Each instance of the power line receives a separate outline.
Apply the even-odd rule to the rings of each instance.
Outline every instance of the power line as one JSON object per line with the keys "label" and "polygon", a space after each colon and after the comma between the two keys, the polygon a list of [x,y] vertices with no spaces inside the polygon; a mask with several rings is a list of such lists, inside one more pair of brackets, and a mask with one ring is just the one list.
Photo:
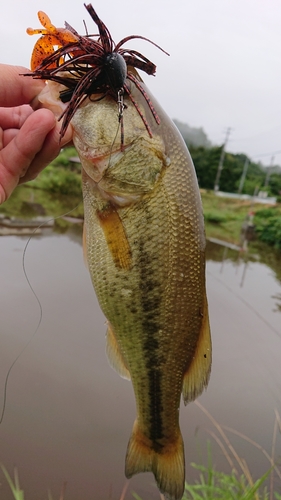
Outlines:
{"label": "power line", "polygon": [[266,156],[270,156],[274,155],[281,154],[281,150],[278,150],[276,151],[265,153],[258,154],[253,156],[253,158]]}
{"label": "power line", "polygon": [[268,129],[267,129],[250,136],[242,137],[238,138],[236,137],[231,141],[234,142],[246,141],[253,139],[269,134],[276,130],[280,129],[281,125],[280,124]]}

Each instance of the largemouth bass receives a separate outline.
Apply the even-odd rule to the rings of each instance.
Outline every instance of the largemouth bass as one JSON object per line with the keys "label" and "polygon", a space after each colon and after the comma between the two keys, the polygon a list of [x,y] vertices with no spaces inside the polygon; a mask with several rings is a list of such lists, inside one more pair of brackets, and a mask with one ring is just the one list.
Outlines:
{"label": "largemouth bass", "polygon": [[149,137],[134,106],[127,100],[124,115],[124,151],[120,151],[120,136],[116,116],[116,105],[110,97],[97,104],[90,102],[78,110],[73,118],[74,140],[83,168],[83,190],[85,213],[85,242],[88,265],[100,305],[108,321],[107,342],[107,353],[110,363],[123,377],[131,379],[136,399],[137,415],[126,456],[126,476],[130,477],[139,472],[152,470],[160,490],[170,499],[179,499],[183,496],[185,471],[183,442],[179,426],[179,409],[181,392],[186,404],[196,398],[207,385],[211,363],[211,345],[205,285],[205,241],[201,201],[194,168],[188,151],[178,131],[159,105],[155,106],[161,121],[160,126],[155,126],[143,98],[135,95],[153,131],[153,138]]}
{"label": "largemouth bass", "polygon": [[[92,67],[88,65],[89,39],[83,39],[71,28],[72,45],[64,47],[65,32],[54,27],[44,13],[40,13],[45,30],[29,30],[31,34],[39,32],[48,35],[35,45],[36,66],[38,54],[49,52],[49,31],[62,48],[46,59],[33,76],[65,83],[67,88],[51,81],[41,99],[45,106],[53,109],[58,106],[67,111],[64,128],[72,117],[73,140],[81,160],[85,214],[84,237],[85,252],[91,277],[101,307],[108,321],[106,353],[112,366],[122,377],[132,380],[136,401],[137,415],[127,450],[125,472],[128,478],[139,472],[152,471],[161,492],[170,500],[181,500],[184,491],[185,473],[184,445],[179,425],[179,413],[181,393],[185,404],[195,399],[207,385],[211,366],[211,344],[205,281],[205,238],[201,201],[194,167],[184,141],[175,126],[149,92],[136,71],[131,66],[126,74],[123,63],[113,50],[107,29],[90,6],[86,6],[100,29],[102,45],[106,55],[105,64],[101,58],[93,59]],[[148,73],[153,70],[150,62],[142,56],[143,62],[136,61],[135,66],[145,65]],[[62,63],[63,73],[58,73],[61,58],[68,50],[71,61]],[[74,80],[85,73],[85,83],[83,93],[81,84]],[[127,50],[127,64],[133,60],[136,52]],[[98,40],[92,44],[93,53],[101,51]],[[100,76],[92,80],[87,75],[87,70]],[[96,93],[93,99],[86,98],[92,92]],[[74,65],[76,52],[79,66]],[[70,100],[68,107],[62,101]]]}

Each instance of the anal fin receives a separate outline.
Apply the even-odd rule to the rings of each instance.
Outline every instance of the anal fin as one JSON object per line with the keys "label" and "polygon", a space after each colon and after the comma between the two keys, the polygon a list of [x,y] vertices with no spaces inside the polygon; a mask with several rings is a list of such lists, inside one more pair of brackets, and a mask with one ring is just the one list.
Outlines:
{"label": "anal fin", "polygon": [[106,335],[107,337],[106,352],[108,360],[112,368],[123,378],[130,380],[131,378],[130,373],[125,363],[123,356],[121,352],[114,332],[110,323],[108,322],[107,334]]}
{"label": "anal fin", "polygon": [[182,392],[185,405],[194,400],[201,394],[203,390],[207,387],[211,370],[212,354],[211,338],[209,322],[207,298],[205,293],[203,316],[202,324],[193,361],[184,375]]}

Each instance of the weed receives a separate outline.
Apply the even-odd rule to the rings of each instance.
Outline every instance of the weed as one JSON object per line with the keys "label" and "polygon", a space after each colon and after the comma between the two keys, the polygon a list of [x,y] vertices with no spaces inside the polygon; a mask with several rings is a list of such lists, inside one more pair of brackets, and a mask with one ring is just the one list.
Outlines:
{"label": "weed", "polygon": [[1,466],[2,470],[7,481],[10,487],[13,494],[15,500],[24,500],[24,493],[22,489],[20,487],[18,473],[16,467],[14,470],[14,483],[6,469],[2,464]]}

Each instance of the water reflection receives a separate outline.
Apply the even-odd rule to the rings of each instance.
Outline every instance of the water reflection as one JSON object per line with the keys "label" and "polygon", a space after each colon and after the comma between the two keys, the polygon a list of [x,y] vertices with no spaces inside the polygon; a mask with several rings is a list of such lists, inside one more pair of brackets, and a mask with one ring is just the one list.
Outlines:
{"label": "water reflection", "polygon": [[[244,252],[240,247],[218,240],[211,239],[207,241],[207,260],[217,261],[221,261],[220,273],[223,273],[225,263],[232,262],[241,279],[240,284],[242,288],[246,279],[247,271],[251,263],[257,263],[264,264],[272,269],[272,276],[281,284],[281,253],[265,245],[257,244],[253,247],[251,252]],[[278,301],[274,310],[280,311],[281,307],[281,294],[277,294],[271,297]]]}
{"label": "water reflection", "polygon": [[[71,500],[95,498],[117,500],[120,496],[124,483],[124,461],[127,443],[135,416],[135,405],[131,385],[117,376],[107,363],[105,355],[105,320],[99,308],[82,255],[80,225],[73,225],[65,234],[59,234],[49,228],[42,234],[33,236],[26,254],[26,269],[31,283],[42,304],[43,319],[38,332],[13,369],[9,382],[6,414],[0,430],[0,461],[11,470],[15,463],[20,473],[22,485],[29,500],[47,497],[47,489],[51,489],[54,498],[58,497],[63,482],[67,481],[66,498]],[[280,256],[268,250],[245,257],[229,247],[226,255],[224,247],[208,242],[207,260],[207,281],[214,355],[210,385],[199,401],[221,423],[227,425],[247,435],[270,452],[274,420],[274,408],[281,410],[280,392],[281,386],[281,312],[280,308],[281,284]],[[39,310],[22,272],[22,254],[27,238],[10,236],[1,238],[0,272],[2,285],[0,293],[1,336],[0,393],[2,399],[5,376],[10,365],[32,336],[38,320]],[[195,478],[189,463],[199,461],[198,446],[202,448],[202,453],[206,458],[206,429],[214,430],[211,423],[198,406],[192,404],[181,410],[181,423],[186,449],[187,478]],[[234,443],[239,454],[246,459],[254,476],[264,473],[269,464],[263,455],[239,438],[235,438]],[[155,500],[159,498],[151,473],[134,477],[130,482],[126,499],[131,499],[133,489],[144,499]],[[218,469],[229,471],[229,467],[219,448],[213,443],[214,461]],[[4,479],[0,488],[3,498],[12,498]],[[279,440],[276,445],[276,457],[281,455],[281,446]]]}

